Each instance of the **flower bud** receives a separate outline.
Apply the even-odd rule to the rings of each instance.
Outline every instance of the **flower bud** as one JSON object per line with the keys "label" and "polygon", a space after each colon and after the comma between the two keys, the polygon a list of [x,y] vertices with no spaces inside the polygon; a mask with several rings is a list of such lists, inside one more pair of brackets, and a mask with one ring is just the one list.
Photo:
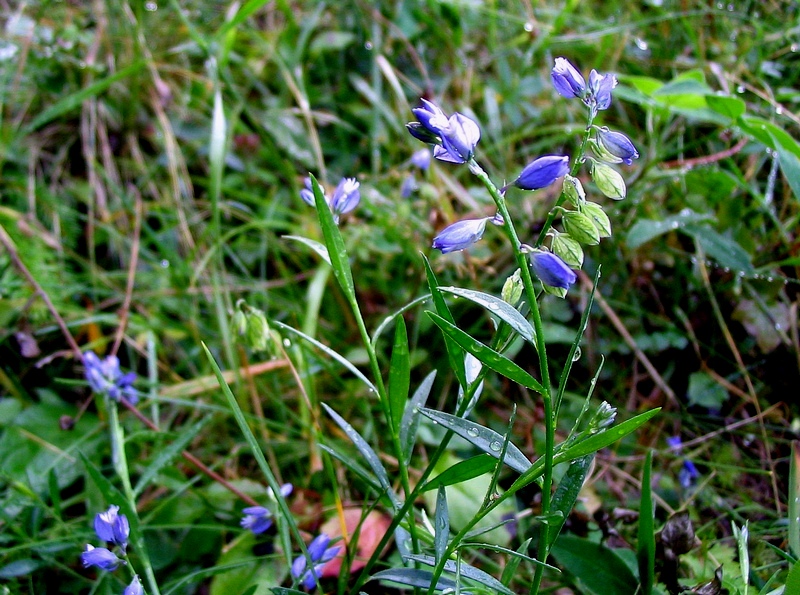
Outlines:
{"label": "flower bud", "polygon": [[557,233],[553,238],[551,246],[552,252],[558,256],[570,267],[580,269],[584,260],[584,253],[580,243],[571,237],[566,233]]}
{"label": "flower bud", "polygon": [[624,180],[619,172],[606,164],[595,162],[592,167],[592,177],[599,190],[606,196],[613,199],[618,200],[625,198],[626,194],[626,188]]}
{"label": "flower bud", "polygon": [[627,165],[632,165],[632,160],[638,158],[639,154],[632,142],[627,136],[619,132],[611,131],[606,127],[599,127],[596,132],[597,144],[608,153]]}
{"label": "flower bud", "polygon": [[577,276],[562,259],[550,252],[542,251],[531,252],[529,259],[534,272],[544,285],[568,290],[570,286],[575,283]]}
{"label": "flower bud", "polygon": [[504,301],[512,306],[516,306],[521,299],[524,287],[521,278],[521,272],[518,268],[512,275],[507,278],[501,291],[501,296]]}
{"label": "flower bud", "polygon": [[595,245],[599,243],[600,237],[599,231],[589,217],[577,211],[570,211],[563,214],[562,221],[565,229],[570,236],[577,241],[583,244],[590,245]]}
{"label": "flower bud", "polygon": [[580,212],[587,216],[595,226],[599,234],[600,238],[610,237],[612,232],[610,220],[600,204],[589,202],[587,202],[581,205]]}
{"label": "flower bud", "polygon": [[264,312],[260,309],[249,306],[244,300],[237,301],[237,311],[234,315],[234,324],[239,336],[243,337],[243,342],[249,347],[255,351],[268,351],[272,344],[272,334]]}
{"label": "flower bud", "polygon": [[562,191],[570,202],[577,207],[584,202],[586,197],[585,192],[579,179],[567,174],[563,179]]}
{"label": "flower bud", "polygon": [[565,175],[569,172],[569,156],[548,155],[540,157],[528,164],[522,171],[513,184],[524,190],[535,190],[549,186],[559,178]]}
{"label": "flower bud", "polygon": [[594,112],[607,109],[610,105],[611,101],[612,90],[616,87],[618,81],[615,76],[610,74],[601,75],[594,69],[590,72],[589,81],[589,105]]}
{"label": "flower bud", "polygon": [[485,229],[486,223],[490,218],[483,218],[481,219],[466,219],[452,224],[441,231],[433,240],[432,247],[439,250],[444,254],[455,251],[459,251],[464,249],[481,239]]}
{"label": "flower bud", "polygon": [[586,84],[585,80],[579,71],[566,59],[562,57],[555,58],[555,65],[551,72],[551,77],[553,85],[557,92],[564,97],[568,98],[581,97],[585,92],[586,88]]}

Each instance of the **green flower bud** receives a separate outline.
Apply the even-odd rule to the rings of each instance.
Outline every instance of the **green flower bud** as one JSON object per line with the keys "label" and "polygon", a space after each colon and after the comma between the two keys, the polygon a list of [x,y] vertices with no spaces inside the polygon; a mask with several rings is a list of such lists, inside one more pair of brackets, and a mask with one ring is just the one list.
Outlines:
{"label": "green flower bud", "polygon": [[589,202],[585,202],[580,208],[581,212],[591,219],[598,231],[601,238],[610,237],[612,232],[610,220],[600,204]]}
{"label": "green flower bud", "polygon": [[600,235],[597,228],[589,217],[577,211],[570,211],[563,214],[562,221],[565,229],[570,236],[582,244],[591,245],[595,245],[599,243],[600,239]]}
{"label": "green flower bud", "polygon": [[579,179],[566,174],[563,181],[562,191],[570,202],[577,207],[584,202],[586,197],[585,192]]}
{"label": "green flower bud", "polygon": [[588,144],[595,156],[601,161],[605,163],[611,163],[615,164],[622,163],[622,159],[612,154],[601,144],[594,138],[589,140]]}
{"label": "green flower bud", "polygon": [[557,233],[553,238],[551,246],[552,252],[559,256],[570,268],[581,269],[584,259],[584,253],[579,242],[572,238],[566,233]]}
{"label": "green flower bud", "polygon": [[553,287],[546,284],[542,284],[544,292],[553,295],[562,299],[566,297],[568,290],[563,288],[557,287]]}
{"label": "green flower bud", "polygon": [[602,163],[594,162],[592,169],[592,177],[599,190],[606,196],[613,199],[618,200],[625,198],[626,194],[626,188],[624,180],[619,172],[607,165]]}
{"label": "green flower bud", "polygon": [[271,349],[273,339],[271,330],[267,321],[265,314],[262,310],[250,306],[243,300],[237,301],[237,311],[234,315],[233,319],[233,323],[240,337],[243,337],[243,343],[255,351],[267,351]]}
{"label": "green flower bud", "polygon": [[506,279],[501,292],[501,296],[504,301],[512,306],[516,307],[520,300],[521,299],[524,287],[521,278],[521,272],[518,268],[513,274]]}

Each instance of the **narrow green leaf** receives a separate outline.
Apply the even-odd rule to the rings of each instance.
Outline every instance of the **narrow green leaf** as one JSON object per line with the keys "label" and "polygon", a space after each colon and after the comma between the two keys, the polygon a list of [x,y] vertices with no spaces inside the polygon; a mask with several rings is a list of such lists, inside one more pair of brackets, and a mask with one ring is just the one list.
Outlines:
{"label": "narrow green leaf", "polygon": [[60,491],[58,483],[58,477],[54,469],[50,469],[48,473],[48,488],[50,496],[53,514],[60,519],[62,515],[61,507],[62,503]]}
{"label": "narrow green leaf", "polygon": [[[446,429],[451,430],[487,454],[496,459],[500,458],[504,436],[495,431],[463,418],[431,409],[424,408],[419,411],[427,417],[442,425]],[[503,463],[520,473],[526,472],[531,466],[530,461],[513,443],[509,442]]]}
{"label": "narrow green leaf", "polygon": [[331,265],[331,262],[328,250],[325,245],[310,239],[300,236],[286,235],[281,237],[284,239],[289,239],[304,244],[316,252],[327,264]]}
{"label": "narrow green leaf", "polygon": [[528,551],[532,539],[529,538],[523,542],[516,551],[517,555],[513,555],[507,560],[501,576],[500,580],[503,585],[508,586],[513,578],[516,576],[517,570],[523,558],[528,558],[524,553]]}
{"label": "narrow green leaf", "polygon": [[159,450],[156,456],[144,471],[140,477],[134,489],[134,497],[140,495],[145,487],[151,482],[162,468],[169,463],[183,451],[186,447],[200,432],[210,420],[209,416],[190,427],[182,430],[178,438],[164,448]]}
{"label": "narrow green leaf", "polygon": [[144,61],[139,61],[126,67],[111,76],[91,84],[70,95],[63,98],[43,111],[30,122],[21,133],[22,137],[28,135],[42,126],[82,105],[84,101],[100,94],[113,84],[126,78],[142,69],[147,65]]}
{"label": "narrow green leaf", "polygon": [[460,483],[491,472],[496,467],[496,459],[488,454],[481,454],[459,462],[444,471],[427,482],[422,489],[423,492],[438,488],[441,486],[448,486]]}
{"label": "narrow green leaf", "polygon": [[354,461],[352,458],[340,453],[331,447],[320,443],[319,448],[323,450],[344,464],[350,470],[354,473],[370,486],[378,493],[382,493],[383,489],[374,475],[368,470]]}
{"label": "narrow green leaf", "polygon": [[791,445],[791,453],[788,492],[788,541],[791,552],[795,557],[800,557],[800,441],[794,440]]}
{"label": "narrow green leaf", "polygon": [[654,516],[655,512],[651,485],[652,463],[652,450],[647,452],[643,471],[637,542],[637,554],[640,584],[640,594],[645,595],[650,595],[654,586],[655,562],[655,537]]}
{"label": "narrow green leaf", "polygon": [[784,591],[785,595],[800,593],[800,562],[796,562],[791,568],[787,577]]}
{"label": "narrow green leaf", "polygon": [[282,587],[274,587],[269,590],[275,595],[307,595],[307,592],[301,591],[294,589]]}
{"label": "narrow green leaf", "polygon": [[[456,574],[476,582],[505,595],[515,595],[506,586],[489,574],[463,561],[458,562],[451,560],[446,560],[444,567],[445,572]],[[438,560],[430,556],[424,555],[410,555],[405,558],[431,566],[437,566]]]}
{"label": "narrow green leaf", "polygon": [[706,102],[709,108],[722,115],[733,120],[735,120],[744,114],[746,110],[746,105],[744,101],[736,97],[716,95],[706,95]]}
{"label": "narrow green leaf", "polygon": [[417,430],[420,422],[419,409],[424,407],[430,394],[436,374],[435,370],[427,375],[406,405],[401,422],[399,432],[399,437],[401,446],[406,464],[410,462],[411,457],[416,439]]}
{"label": "narrow green leaf", "polygon": [[455,341],[460,347],[474,356],[487,367],[523,386],[540,394],[544,392],[542,385],[534,378],[512,361],[493,349],[478,341],[451,323],[432,312],[427,312],[432,321],[449,337]]}
{"label": "narrow green leaf", "polygon": [[353,364],[342,355],[306,334],[294,328],[279,321],[270,321],[273,325],[281,329],[296,335],[300,337],[322,351],[327,355],[342,365],[350,371],[363,382],[373,393],[378,391],[372,382]]}
{"label": "narrow green leaf", "polygon": [[446,490],[444,486],[438,487],[434,524],[435,530],[434,540],[435,564],[439,564],[446,552],[450,531],[450,524],[447,503]]}
{"label": "narrow green leaf", "polygon": [[550,524],[548,535],[550,546],[554,543],[559,534],[577,499],[590,468],[595,455],[592,453],[576,459],[571,462],[566,472],[562,478],[552,498],[551,511],[561,513]]}
{"label": "narrow green leaf", "polygon": [[357,305],[353,279],[349,263],[349,258],[340,231],[320,186],[313,174],[309,174],[312,185],[316,208],[325,243],[330,257],[331,265],[338,283],[351,305]]}
{"label": "narrow green leaf", "polygon": [[361,435],[346,421],[340,416],[330,407],[322,402],[322,406],[331,417],[340,427],[365,459],[380,483],[383,489],[391,500],[395,510],[400,508],[401,504],[397,496],[394,492],[392,488],[386,471],[378,456]]}
{"label": "narrow green leaf", "polygon": [[660,408],[656,408],[649,411],[645,412],[615,426],[609,428],[602,432],[589,436],[573,445],[564,451],[557,452],[554,458],[554,464],[566,461],[570,461],[582,456],[596,452],[618,441],[634,431],[660,412]]}
{"label": "narrow green leaf", "polygon": [[[429,588],[433,579],[433,573],[429,571],[425,570],[410,568],[396,568],[380,571],[371,576],[369,580],[389,581],[412,587],[422,588],[425,589]],[[435,589],[441,591],[447,589],[455,590],[457,585],[455,581],[446,577],[441,577],[436,584]]]}
{"label": "narrow green leaf", "polygon": [[407,311],[428,300],[432,296],[428,295],[423,295],[416,298],[388,316],[386,316],[373,333],[370,341],[373,346],[376,346],[378,340],[386,328],[393,322],[396,317],[401,316]]}
{"label": "narrow green leaf", "polygon": [[784,175],[786,181],[794,194],[796,199],[800,200],[800,159],[797,154],[785,146],[772,133],[771,137],[774,142],[774,148],[778,155],[779,166]]}
{"label": "narrow green leaf", "polygon": [[440,287],[440,291],[444,291],[468,299],[485,308],[492,314],[496,316],[505,322],[528,342],[535,347],[536,343],[535,331],[531,324],[522,316],[518,310],[503,300],[487,293],[456,287]]}
{"label": "narrow green leaf", "polygon": [[637,592],[637,581],[629,567],[614,551],[603,545],[570,535],[564,535],[554,544],[551,553],[556,560],[573,575],[579,579],[582,587],[581,592],[590,595],[630,595]]}
{"label": "narrow green leaf", "polygon": [[230,31],[246,20],[249,16],[258,10],[270,0],[248,0],[236,13],[231,19],[225,21],[218,29],[214,35],[219,42],[229,31]]}
{"label": "narrow green leaf", "polygon": [[749,276],[755,275],[756,271],[752,263],[750,255],[733,239],[721,234],[709,225],[687,225],[682,229],[693,238],[708,256],[714,258],[720,265],[745,274]]}
{"label": "narrow green leaf", "polygon": [[394,435],[399,432],[404,411],[407,403],[410,383],[410,367],[408,342],[406,326],[403,317],[399,316],[396,320],[395,335],[390,364],[388,389],[389,393],[390,416],[392,421]]}
{"label": "narrow green leaf", "polygon": [[[428,284],[434,306],[438,315],[445,320],[453,324],[455,322],[442,294],[438,289],[439,287],[438,282],[427,258],[423,254],[423,262],[425,267]],[[444,339],[450,365],[458,381],[460,386],[466,390],[468,383],[466,379],[466,375],[464,359],[464,352],[452,338],[445,334]]]}

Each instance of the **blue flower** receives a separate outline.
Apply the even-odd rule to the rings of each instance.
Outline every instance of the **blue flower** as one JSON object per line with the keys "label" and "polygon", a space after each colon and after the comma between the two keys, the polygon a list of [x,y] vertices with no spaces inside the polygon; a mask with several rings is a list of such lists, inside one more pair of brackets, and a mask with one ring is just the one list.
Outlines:
{"label": "blue flower", "polygon": [[99,548],[95,548],[91,545],[87,543],[85,551],[81,555],[81,559],[84,567],[96,566],[106,571],[114,571],[123,561],[116,556],[113,552],[103,547]]}
{"label": "blue flower", "polygon": [[551,77],[553,85],[558,93],[566,98],[583,97],[586,90],[586,83],[584,78],[580,72],[566,59],[562,57],[555,58],[555,65],[551,72]]}
{"label": "blue flower", "polygon": [[596,132],[597,140],[600,146],[613,156],[619,159],[627,165],[632,165],[632,160],[638,158],[639,154],[632,142],[627,136],[619,132],[611,131],[606,127],[599,127]]}
{"label": "blue flower", "polygon": [[589,92],[588,96],[584,101],[594,112],[607,109],[610,106],[612,90],[616,87],[618,81],[615,76],[610,74],[601,75],[594,69],[590,72],[589,79]]}
{"label": "blue flower", "polygon": [[83,354],[83,361],[85,369],[85,378],[94,392],[98,394],[107,394],[113,401],[118,401],[123,397],[135,405],[138,401],[138,394],[132,385],[136,378],[136,374],[132,372],[121,374],[119,359],[115,355],[111,355],[102,360],[93,352],[89,351]]}
{"label": "blue flower", "polygon": [[435,145],[433,156],[439,160],[455,163],[465,163],[472,158],[476,146],[480,138],[480,130],[478,126],[472,119],[458,112],[449,117],[436,105],[422,98],[422,106],[412,110],[419,121],[416,127],[413,122],[408,127],[412,135],[421,140]]}
{"label": "blue flower", "polygon": [[144,591],[139,578],[138,575],[134,575],[132,582],[127,586],[123,592],[123,595],[143,595]]}
{"label": "blue flower", "polygon": [[[334,217],[334,219],[338,224],[339,216],[347,213],[355,209],[360,201],[360,193],[359,189],[360,183],[354,178],[342,178],[334,191],[332,198],[323,192],[323,195]],[[311,179],[308,177],[304,180],[305,188],[301,189],[300,194],[301,198],[311,206],[315,206],[315,203]]]}
{"label": "blue flower", "polygon": [[309,545],[307,549],[313,565],[311,568],[307,568],[307,561],[304,555],[299,556],[292,562],[291,573],[294,578],[300,581],[305,588],[311,590],[317,583],[321,572],[325,565],[335,557],[341,548],[338,546],[328,547],[330,539],[325,533],[321,533]]}
{"label": "blue flower", "polygon": [[419,169],[424,171],[428,169],[430,165],[431,158],[431,154],[430,149],[424,148],[417,151],[415,151],[411,157],[411,163]]}
{"label": "blue flower", "polygon": [[[678,473],[678,481],[683,488],[687,489],[694,485],[700,474],[695,465],[690,459],[684,457],[680,471]],[[670,436],[665,440],[671,449],[677,453],[680,453],[682,449],[682,442],[680,436]]]}
{"label": "blue flower", "polygon": [[130,532],[128,520],[124,514],[118,514],[119,506],[111,505],[107,511],[96,515],[94,521],[94,528],[98,538],[102,541],[113,543],[121,548],[124,553],[127,546],[127,542]]}
{"label": "blue flower", "polygon": [[480,240],[485,230],[486,222],[492,218],[483,218],[481,219],[468,219],[459,221],[450,225],[441,231],[433,240],[432,247],[439,250],[444,254],[455,251],[460,251],[470,246],[474,243]]}
{"label": "blue flower", "polygon": [[[261,506],[254,506],[243,509],[244,516],[240,523],[242,527],[251,531],[257,535],[263,533],[269,529],[273,523],[272,518],[273,514],[269,509]],[[280,489],[280,493],[284,498],[291,494],[293,487],[291,483],[284,483]],[[267,488],[268,497],[274,501],[275,497],[271,488]]]}
{"label": "blue flower", "polygon": [[547,155],[536,159],[527,165],[512,184],[524,190],[536,190],[548,186],[569,172],[569,156]]}
{"label": "blue flower", "polygon": [[531,253],[530,257],[531,267],[538,278],[545,284],[552,287],[567,289],[576,282],[577,276],[573,270],[559,257],[551,252],[538,251]]}

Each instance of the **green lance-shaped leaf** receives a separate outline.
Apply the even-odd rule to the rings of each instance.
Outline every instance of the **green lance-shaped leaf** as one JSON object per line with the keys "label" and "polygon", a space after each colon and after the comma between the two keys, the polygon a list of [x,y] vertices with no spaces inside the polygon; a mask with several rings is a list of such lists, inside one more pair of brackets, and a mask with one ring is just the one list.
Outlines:
{"label": "green lance-shaped leaf", "polygon": [[438,488],[441,486],[448,486],[457,484],[485,474],[494,470],[497,464],[496,458],[486,454],[481,454],[459,462],[444,471],[427,482],[422,489],[423,492]]}
{"label": "green lance-shaped leaf", "polygon": [[397,434],[401,425],[403,415],[408,399],[410,380],[409,350],[406,326],[403,317],[399,316],[396,321],[395,335],[391,358],[389,376],[389,400],[391,420],[393,425],[393,433]]}
{"label": "green lance-shaped leaf", "polygon": [[[514,595],[513,591],[509,590],[506,586],[489,574],[463,561],[458,562],[451,560],[447,560],[444,566],[445,572],[459,575],[483,585],[497,592],[506,595]],[[405,558],[431,566],[438,564],[438,560],[433,557],[425,555],[410,555]]]}
{"label": "green lance-shaped leaf", "polygon": [[544,389],[539,381],[538,381],[512,361],[493,349],[478,341],[451,323],[432,312],[427,312],[434,323],[444,332],[446,337],[450,337],[458,345],[466,351],[470,353],[483,364],[487,367],[529,389],[542,394]]}
{"label": "green lance-shaped leaf", "polygon": [[424,406],[430,394],[436,374],[435,369],[425,377],[406,405],[400,425],[399,434],[400,442],[406,465],[410,462],[411,456],[416,438],[417,430],[420,422],[419,409]]}
{"label": "green lance-shaped leaf", "polygon": [[[505,437],[495,431],[460,417],[430,409],[423,408],[419,411],[424,415],[440,424],[445,428],[451,430],[487,454],[497,459],[500,457]],[[509,442],[503,463],[520,473],[526,472],[531,466],[530,460],[513,444]]]}
{"label": "green lance-shaped leaf", "polygon": [[435,531],[434,540],[435,561],[437,565],[445,554],[449,539],[450,527],[450,523],[447,503],[446,490],[443,485],[438,488],[434,524]]}
{"label": "green lance-shaped leaf", "polygon": [[392,488],[386,471],[378,456],[361,435],[346,421],[327,405],[323,403],[322,406],[331,417],[340,427],[350,439],[367,462],[369,466],[375,474],[382,487],[392,502],[393,506],[396,510],[400,508],[401,504],[397,496],[394,492]]}
{"label": "green lance-shaped leaf", "polygon": [[565,535],[555,543],[551,551],[554,558],[580,580],[583,587],[582,592],[591,595],[630,595],[637,592],[637,581],[632,571],[620,557],[611,549],[601,544],[593,543],[588,540],[570,535]]}
{"label": "green lance-shaped leaf", "polygon": [[[433,581],[433,572],[425,570],[410,568],[395,568],[378,572],[371,576],[369,580],[388,581],[402,584],[411,587],[415,587],[423,589],[428,589]],[[448,589],[454,592],[457,586],[455,581],[446,577],[440,577],[435,586],[435,590],[440,591]]]}
{"label": "green lance-shaped leaf", "polygon": [[292,240],[303,244],[315,251],[325,262],[332,266],[332,265],[328,250],[325,245],[305,237],[290,235],[286,235],[281,238]]}
{"label": "green lance-shaped leaf", "polygon": [[652,467],[652,451],[648,451],[646,456],[642,479],[637,544],[637,554],[640,583],[640,594],[645,595],[651,595],[654,583],[655,563],[655,544],[654,510],[651,481]]}
{"label": "green lance-shaped leaf", "polygon": [[554,493],[550,509],[554,513],[562,513],[550,523],[550,528],[548,535],[551,547],[558,536],[570,512],[573,508],[594,459],[594,454],[589,454],[572,461]]}
{"label": "green lance-shaped leaf", "polygon": [[458,296],[463,297],[480,305],[505,322],[526,340],[535,347],[536,343],[535,331],[531,324],[520,314],[518,310],[502,299],[486,293],[457,287],[440,287],[440,291],[451,293]]}

